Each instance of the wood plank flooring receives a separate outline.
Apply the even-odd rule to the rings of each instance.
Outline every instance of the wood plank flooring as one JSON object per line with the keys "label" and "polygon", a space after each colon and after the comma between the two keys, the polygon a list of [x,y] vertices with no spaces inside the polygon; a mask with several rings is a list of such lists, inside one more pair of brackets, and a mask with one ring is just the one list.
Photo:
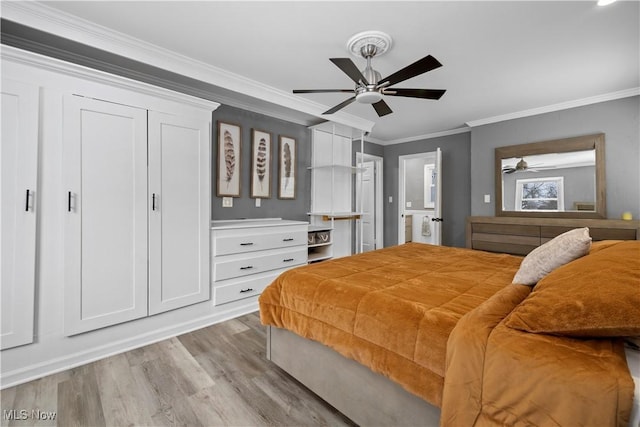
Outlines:
{"label": "wood plank flooring", "polygon": [[1,391],[2,426],[267,426],[353,426],[353,423],[265,358],[265,328],[260,324],[258,312],[241,317],[24,384]]}

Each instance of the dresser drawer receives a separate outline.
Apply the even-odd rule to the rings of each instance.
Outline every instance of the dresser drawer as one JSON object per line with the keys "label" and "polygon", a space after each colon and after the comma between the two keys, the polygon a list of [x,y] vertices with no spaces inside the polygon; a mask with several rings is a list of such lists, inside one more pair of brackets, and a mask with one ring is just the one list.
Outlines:
{"label": "dresser drawer", "polygon": [[305,226],[282,226],[278,227],[266,227],[258,231],[254,229],[226,230],[221,230],[213,233],[212,238],[212,255],[217,256],[251,252],[271,249],[291,247],[301,245],[306,245],[307,241],[307,230]]}
{"label": "dresser drawer", "polygon": [[258,252],[249,257],[245,254],[230,255],[223,257],[215,257],[213,261],[213,281],[218,281],[260,273],[268,271],[292,267],[297,265],[301,265],[307,262],[307,246],[298,246],[294,248],[284,249],[276,249]]}
{"label": "dresser drawer", "polygon": [[243,299],[260,295],[265,288],[284,270],[279,270],[250,276],[239,279],[235,279],[224,281],[224,285],[214,285],[214,305],[219,305]]}

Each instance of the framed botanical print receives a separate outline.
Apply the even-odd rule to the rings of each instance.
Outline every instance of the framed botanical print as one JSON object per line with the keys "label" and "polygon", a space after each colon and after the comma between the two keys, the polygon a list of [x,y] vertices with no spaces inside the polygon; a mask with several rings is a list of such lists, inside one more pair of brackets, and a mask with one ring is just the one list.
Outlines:
{"label": "framed botanical print", "polygon": [[241,127],[235,124],[218,121],[218,151],[217,174],[217,185],[216,196],[222,196],[240,197],[241,191]]}
{"label": "framed botanical print", "polygon": [[293,137],[279,136],[278,151],[278,199],[296,199],[297,153],[296,141]]}
{"label": "framed botanical print", "polygon": [[252,145],[251,168],[251,198],[271,198],[271,134],[267,132],[255,129],[252,129]]}

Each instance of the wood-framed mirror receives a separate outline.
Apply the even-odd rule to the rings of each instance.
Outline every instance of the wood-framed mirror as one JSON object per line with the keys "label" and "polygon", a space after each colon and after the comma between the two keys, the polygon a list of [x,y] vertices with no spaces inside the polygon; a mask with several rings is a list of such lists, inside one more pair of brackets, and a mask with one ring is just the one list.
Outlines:
{"label": "wood-framed mirror", "polygon": [[606,218],[605,164],[604,151],[604,133],[584,136],[495,148],[495,172],[496,216],[549,217],[580,218]]}

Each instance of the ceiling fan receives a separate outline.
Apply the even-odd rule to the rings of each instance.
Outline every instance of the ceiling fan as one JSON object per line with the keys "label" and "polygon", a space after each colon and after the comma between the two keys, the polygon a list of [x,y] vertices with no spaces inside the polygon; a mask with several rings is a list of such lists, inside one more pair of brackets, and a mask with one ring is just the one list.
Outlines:
{"label": "ceiling fan", "polygon": [[526,171],[531,172],[538,172],[538,169],[531,169],[531,167],[538,167],[542,165],[534,165],[530,166],[524,159],[525,158],[520,158],[520,159],[515,166],[506,165],[502,168],[502,172],[506,174],[510,174],[516,172],[522,172]]}
{"label": "ceiling fan", "polygon": [[323,114],[332,114],[356,101],[367,104],[371,104],[380,118],[393,112],[383,99],[386,96],[397,96],[439,100],[446,91],[442,89],[424,89],[392,88],[391,86],[442,66],[438,60],[429,55],[384,78],[371,65],[372,58],[385,52],[390,46],[391,39],[388,35],[378,32],[365,32],[356,35],[350,39],[347,45],[350,51],[355,54],[359,54],[367,60],[366,68],[361,72],[350,58],[329,58],[333,63],[355,82],[355,89],[333,89],[293,90],[293,94],[312,93],[323,93],[338,92],[353,93],[352,97],[324,112]]}

